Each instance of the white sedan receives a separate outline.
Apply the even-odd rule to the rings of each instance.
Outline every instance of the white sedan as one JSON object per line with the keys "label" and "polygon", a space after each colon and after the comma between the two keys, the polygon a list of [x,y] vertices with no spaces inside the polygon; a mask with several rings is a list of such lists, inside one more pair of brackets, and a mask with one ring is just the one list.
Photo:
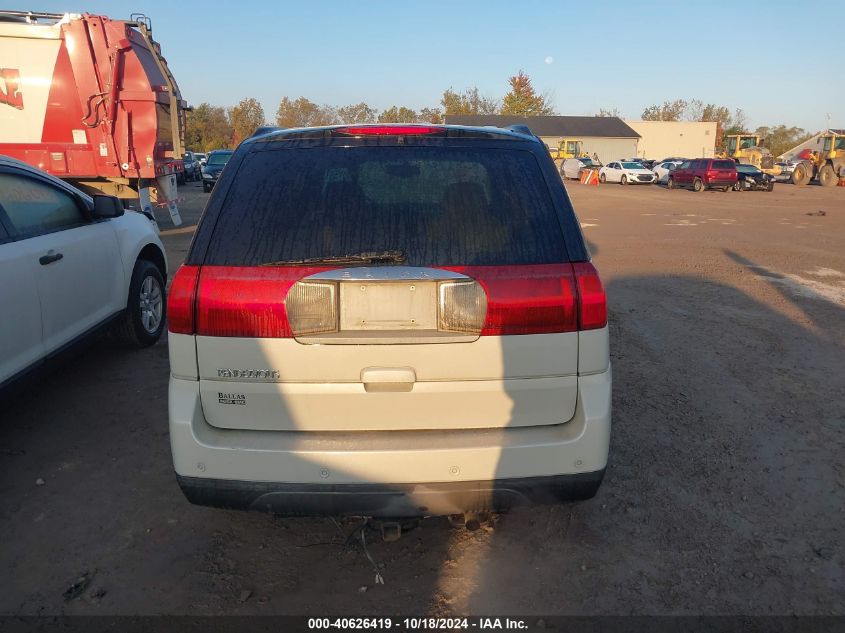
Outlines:
{"label": "white sedan", "polygon": [[166,263],[164,248],[150,219],[140,213],[125,210],[119,199],[105,195],[88,196],[64,182],[21,162],[0,156],[0,304],[3,308],[3,325],[0,329],[0,389],[33,370],[72,345],[107,326],[112,326],[123,342],[137,348],[151,345],[159,339],[164,327]]}
{"label": "white sedan", "polygon": [[614,161],[603,167],[599,172],[599,179],[601,183],[610,182],[617,182],[623,185],[630,184],[652,184],[655,180],[655,175],[641,164],[636,162],[622,161]]}
{"label": "white sedan", "polygon": [[669,175],[682,163],[677,161],[664,161],[654,166],[652,170],[656,178],[656,181],[661,184],[666,184],[668,181]]}

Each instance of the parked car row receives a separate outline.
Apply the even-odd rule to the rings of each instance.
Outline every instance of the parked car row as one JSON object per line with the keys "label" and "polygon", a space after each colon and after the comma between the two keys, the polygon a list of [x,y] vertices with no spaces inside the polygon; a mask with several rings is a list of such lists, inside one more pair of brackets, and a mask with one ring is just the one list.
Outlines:
{"label": "parked car row", "polygon": [[731,159],[704,158],[691,160],[675,157],[670,157],[661,161],[645,161],[641,159],[625,159],[611,162],[604,166],[597,166],[590,158],[575,158],[564,161],[560,171],[563,178],[579,178],[584,170],[599,167],[599,179],[601,183],[638,184],[665,184],[669,188],[687,188],[697,191],[712,189],[743,191],[751,190],[772,191],[776,179],[753,165],[738,163]]}

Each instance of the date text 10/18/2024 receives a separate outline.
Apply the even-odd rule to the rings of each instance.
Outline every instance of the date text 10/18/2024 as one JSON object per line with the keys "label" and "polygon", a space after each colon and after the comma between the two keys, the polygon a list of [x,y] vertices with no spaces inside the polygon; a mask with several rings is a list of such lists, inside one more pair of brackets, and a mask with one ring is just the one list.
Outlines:
{"label": "date text 10/18/2024", "polygon": [[376,617],[372,618],[362,618],[308,618],[308,630],[349,630],[353,629],[374,630],[443,630],[447,631],[460,630],[524,630],[529,627],[525,620],[517,618],[484,617],[464,618],[445,618],[423,617],[391,618]]}

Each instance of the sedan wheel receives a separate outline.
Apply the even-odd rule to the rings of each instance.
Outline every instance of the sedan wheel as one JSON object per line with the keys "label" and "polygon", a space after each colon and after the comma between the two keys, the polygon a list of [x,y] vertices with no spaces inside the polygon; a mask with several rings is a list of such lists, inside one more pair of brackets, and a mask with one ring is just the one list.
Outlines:
{"label": "sedan wheel", "polygon": [[162,319],[163,309],[163,297],[162,290],[157,279],[152,276],[146,276],[141,285],[139,300],[139,306],[141,323],[147,333],[152,334],[156,333],[159,328]]}
{"label": "sedan wheel", "polygon": [[600,179],[600,183],[604,184],[606,181],[606,175],[604,174],[600,174],[599,181]]}
{"label": "sedan wheel", "polygon": [[621,185],[627,185],[628,181],[627,182],[627,177],[624,175],[622,175],[620,182]]}
{"label": "sedan wheel", "polygon": [[145,260],[138,260],[135,265],[129,289],[129,299],[126,311],[116,325],[116,334],[128,345],[135,348],[142,348],[152,345],[159,339],[164,327],[165,304],[164,281],[160,271],[152,262]]}
{"label": "sedan wheel", "polygon": [[738,192],[742,191],[742,186],[740,181],[737,181],[733,186],[733,190]]}

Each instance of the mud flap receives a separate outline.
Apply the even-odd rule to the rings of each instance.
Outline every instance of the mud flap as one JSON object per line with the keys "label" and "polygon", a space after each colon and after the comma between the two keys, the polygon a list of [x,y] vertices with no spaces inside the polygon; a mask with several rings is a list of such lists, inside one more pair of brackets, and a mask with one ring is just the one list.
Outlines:
{"label": "mud flap", "polygon": [[160,229],[157,222],[151,198],[151,191],[149,187],[139,188],[139,200],[141,213],[148,217],[155,228],[156,234],[160,234]]}
{"label": "mud flap", "polygon": [[177,179],[176,174],[171,174],[164,176],[160,176],[156,178],[158,203],[166,203],[169,212],[174,226],[181,226],[182,220],[178,208],[176,200],[177,190]]}

